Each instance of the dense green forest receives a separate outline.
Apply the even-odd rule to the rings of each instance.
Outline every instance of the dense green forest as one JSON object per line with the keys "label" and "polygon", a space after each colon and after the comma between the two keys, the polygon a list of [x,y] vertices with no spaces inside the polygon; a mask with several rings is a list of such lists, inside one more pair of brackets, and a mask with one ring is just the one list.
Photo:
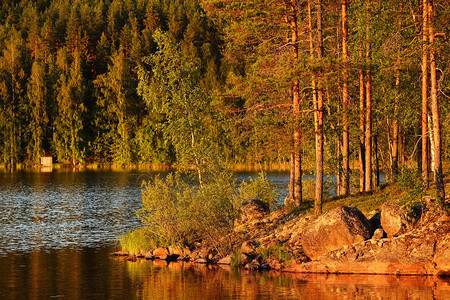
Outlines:
{"label": "dense green forest", "polygon": [[[188,0],[3,0],[0,9],[0,141],[1,164],[11,168],[17,164],[36,165],[43,154],[50,152],[59,163],[80,164],[89,163],[195,165],[198,170],[219,159],[229,164],[291,164],[291,198],[301,201],[301,169],[315,171],[320,179],[325,171],[339,175],[339,194],[347,195],[352,188],[368,191],[378,184],[375,174],[383,170],[393,180],[403,165],[414,166],[423,171],[424,182],[429,183],[429,173],[450,157],[450,84],[450,25],[450,6],[448,0],[357,0],[353,1],[303,0],[250,0],[246,1]],[[315,196],[319,198],[323,188],[318,182]]]}

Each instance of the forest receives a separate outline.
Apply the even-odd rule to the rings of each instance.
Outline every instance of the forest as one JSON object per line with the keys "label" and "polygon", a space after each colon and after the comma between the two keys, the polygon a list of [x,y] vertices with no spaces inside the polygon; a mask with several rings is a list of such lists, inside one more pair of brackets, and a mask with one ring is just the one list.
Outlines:
{"label": "forest", "polygon": [[347,195],[353,191],[369,191],[378,185],[381,171],[393,182],[404,167],[416,168],[426,186],[435,179],[440,199],[445,198],[442,182],[442,162],[450,159],[450,58],[450,4],[448,0],[357,0],[351,1],[301,0],[3,0],[0,9],[0,163],[7,168],[39,165],[41,155],[49,154],[62,164],[110,163],[120,165],[154,165],[191,166],[197,171],[200,184],[219,165],[287,165],[291,171],[290,197],[298,205],[302,200],[302,171],[316,174],[316,200],[322,197],[324,174],[336,174],[338,178],[338,195]]}

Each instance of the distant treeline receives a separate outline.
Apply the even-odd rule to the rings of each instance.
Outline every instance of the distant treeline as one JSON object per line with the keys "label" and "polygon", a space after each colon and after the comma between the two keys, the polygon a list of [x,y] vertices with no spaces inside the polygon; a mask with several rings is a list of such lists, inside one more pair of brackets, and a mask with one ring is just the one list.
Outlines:
{"label": "distant treeline", "polygon": [[82,163],[88,160],[99,162],[114,162],[120,164],[145,163],[172,163],[176,158],[159,128],[164,116],[155,115],[137,94],[138,79],[137,68],[143,58],[156,51],[156,45],[151,35],[157,30],[168,32],[179,45],[185,55],[197,60],[203,75],[202,86],[210,90],[218,88],[220,80],[221,41],[215,28],[197,1],[166,1],[132,0],[109,1],[85,0],[76,1],[26,0],[20,1],[2,1],[0,13],[0,104],[0,144],[1,162],[8,165],[24,162],[28,164],[38,163],[44,153],[52,153],[59,162]]}
{"label": "distant treeline", "polygon": [[[362,131],[360,124],[360,71],[370,72],[372,97],[371,152],[377,166],[392,168],[393,145],[398,148],[396,158],[399,164],[411,162],[416,156],[421,135],[417,127],[421,116],[421,54],[423,49],[421,39],[421,1],[354,0],[348,3],[348,54],[343,55],[341,1],[290,1],[149,0],[2,0],[0,11],[0,163],[11,167],[18,163],[38,164],[41,156],[50,152],[60,163],[173,164],[177,164],[178,151],[165,131],[173,120],[145,98],[146,89],[152,89],[152,64],[144,59],[160,51],[154,33],[163,32],[177,45],[177,51],[198,70],[199,78],[196,82],[213,110],[214,122],[199,124],[215,131],[221,153],[230,164],[283,164],[290,161],[296,147],[300,145],[304,168],[313,169],[316,133],[314,117],[318,109],[323,114],[324,166],[337,174],[342,170],[342,133],[348,137],[350,150],[346,157],[356,169]],[[436,0],[433,24],[435,30],[441,114],[443,157],[449,158],[449,56],[450,10],[447,0]],[[313,95],[317,89],[323,100],[323,107],[317,107]],[[344,82],[347,90],[346,106],[342,106]],[[159,95],[163,103],[168,95],[167,91]],[[301,139],[298,145],[293,137],[295,132]]]}

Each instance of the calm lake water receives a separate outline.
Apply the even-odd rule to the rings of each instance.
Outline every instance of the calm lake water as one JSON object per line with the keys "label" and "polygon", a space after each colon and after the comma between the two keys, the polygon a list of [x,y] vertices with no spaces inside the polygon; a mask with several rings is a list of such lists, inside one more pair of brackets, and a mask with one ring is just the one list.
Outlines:
{"label": "calm lake water", "polygon": [[[0,173],[0,242],[0,299],[240,299],[450,299],[450,280],[422,277],[358,276],[340,276],[280,274],[275,272],[253,273],[231,268],[209,267],[192,264],[139,261],[135,263],[109,257],[109,253],[117,250],[117,240],[120,235],[140,225],[134,212],[141,207],[140,192],[142,180],[150,178],[158,173],[145,171],[72,171],[56,170],[50,173],[30,172]],[[284,172],[271,172],[267,177],[283,190],[283,199],[288,185],[288,174]],[[248,178],[252,173],[239,173],[238,178]]]}

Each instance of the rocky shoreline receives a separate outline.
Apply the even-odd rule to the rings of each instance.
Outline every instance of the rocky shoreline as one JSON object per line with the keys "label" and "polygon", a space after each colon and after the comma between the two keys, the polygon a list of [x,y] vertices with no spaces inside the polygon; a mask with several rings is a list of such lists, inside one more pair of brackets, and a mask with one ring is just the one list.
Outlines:
{"label": "rocky shoreline", "polygon": [[[277,270],[283,272],[341,274],[370,274],[450,276],[450,213],[442,208],[436,208],[432,201],[413,208],[402,208],[396,203],[387,203],[381,207],[381,212],[371,214],[369,220],[358,208],[341,206],[334,209],[316,219],[309,215],[297,215],[294,210],[283,209],[270,213],[264,203],[253,199],[242,206],[242,217],[235,225],[232,233],[214,246],[199,242],[189,247],[174,247],[150,249],[136,256],[123,252],[112,253],[116,256],[125,256],[127,260],[134,261],[138,259],[176,261],[188,261],[201,264],[219,264],[241,266],[249,270]],[[232,251],[227,252],[218,246],[226,240],[231,244]]]}

